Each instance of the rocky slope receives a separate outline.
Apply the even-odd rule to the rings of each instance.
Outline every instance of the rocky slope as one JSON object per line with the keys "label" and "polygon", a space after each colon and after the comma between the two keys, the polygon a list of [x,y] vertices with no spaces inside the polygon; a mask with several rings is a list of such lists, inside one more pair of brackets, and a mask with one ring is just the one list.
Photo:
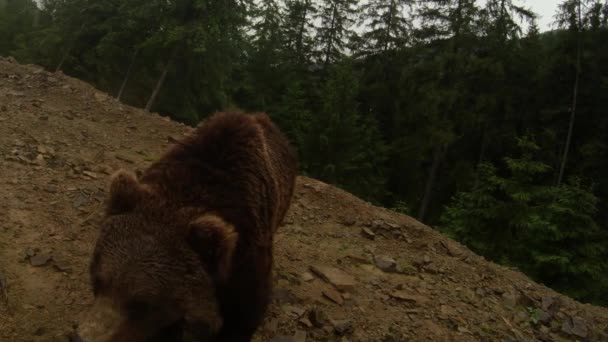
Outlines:
{"label": "rocky slope", "polygon": [[[276,289],[273,303],[265,325],[255,339],[262,341],[608,341],[608,310],[576,302],[530,280],[519,272],[491,263],[411,218],[373,206],[329,185],[307,178],[300,178],[291,210],[276,239]],[[133,170],[145,167],[190,128],[121,104],[90,86],[61,74],[50,74],[35,66],[23,66],[5,58],[0,64],[0,341],[67,341],[67,334],[90,303],[87,266],[107,187],[107,176],[119,167]]]}

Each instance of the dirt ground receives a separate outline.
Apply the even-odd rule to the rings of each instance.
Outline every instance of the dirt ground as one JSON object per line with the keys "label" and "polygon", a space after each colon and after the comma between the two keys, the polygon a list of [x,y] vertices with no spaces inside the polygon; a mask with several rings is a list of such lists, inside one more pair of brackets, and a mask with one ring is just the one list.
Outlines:
{"label": "dirt ground", "polygon": [[[518,271],[495,265],[411,218],[371,205],[327,184],[301,177],[298,183],[292,208],[276,239],[276,287],[273,303],[265,324],[256,337],[257,341],[568,341],[608,341],[608,309],[579,303],[532,281]],[[23,66],[7,59],[0,60],[0,341],[68,341],[67,334],[91,303],[87,267],[106,193],[109,173],[118,168],[135,170],[146,166],[190,129],[167,119],[119,103],[88,85],[60,74],[50,74],[35,66]]]}

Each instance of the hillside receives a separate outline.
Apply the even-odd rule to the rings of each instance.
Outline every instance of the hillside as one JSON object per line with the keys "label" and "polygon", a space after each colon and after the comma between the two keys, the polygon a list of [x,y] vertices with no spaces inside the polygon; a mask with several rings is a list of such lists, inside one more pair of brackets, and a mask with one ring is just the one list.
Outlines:
{"label": "hillside", "polygon": [[[534,341],[608,341],[608,309],[578,303],[530,280],[519,272],[491,263],[413,219],[369,204],[327,184],[300,177],[292,207],[276,239],[276,287],[273,304],[265,325],[256,341]],[[35,66],[23,66],[9,60],[0,60],[0,231],[0,341],[67,341],[67,334],[90,304],[87,267],[107,187],[107,177],[116,168],[141,169],[151,162],[177,138],[188,132],[189,128],[156,115],[123,105],[90,86],[62,74],[50,74]]]}

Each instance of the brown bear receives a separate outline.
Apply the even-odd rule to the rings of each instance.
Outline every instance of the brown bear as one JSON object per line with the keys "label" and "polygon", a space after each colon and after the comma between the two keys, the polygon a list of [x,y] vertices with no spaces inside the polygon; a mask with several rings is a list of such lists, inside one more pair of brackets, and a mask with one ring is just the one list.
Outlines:
{"label": "brown bear", "polygon": [[269,301],[273,260],[273,236],[288,210],[293,192],[297,169],[296,155],[286,138],[265,114],[218,113],[206,120],[190,135],[174,145],[168,152],[137,177],[124,171],[117,172],[113,177],[106,211],[90,265],[90,270],[95,301],[86,321],[79,327],[79,337],[85,341],[162,341],[181,340],[183,330],[189,331],[201,341],[250,341],[263,319]]}

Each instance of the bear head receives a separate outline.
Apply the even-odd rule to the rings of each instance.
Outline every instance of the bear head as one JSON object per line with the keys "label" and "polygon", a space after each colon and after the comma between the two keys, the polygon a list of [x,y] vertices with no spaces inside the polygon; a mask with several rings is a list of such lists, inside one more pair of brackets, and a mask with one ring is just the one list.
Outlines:
{"label": "bear head", "polygon": [[222,326],[215,290],[216,286],[229,276],[232,259],[238,237],[234,227],[212,213],[172,208],[154,191],[153,187],[140,183],[135,176],[121,170],[113,176],[106,212],[95,247],[90,265],[90,272],[94,303],[78,330],[79,338],[85,342],[126,341],[161,341],[180,340],[182,329],[186,328],[201,340],[210,339]]}

